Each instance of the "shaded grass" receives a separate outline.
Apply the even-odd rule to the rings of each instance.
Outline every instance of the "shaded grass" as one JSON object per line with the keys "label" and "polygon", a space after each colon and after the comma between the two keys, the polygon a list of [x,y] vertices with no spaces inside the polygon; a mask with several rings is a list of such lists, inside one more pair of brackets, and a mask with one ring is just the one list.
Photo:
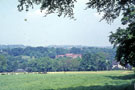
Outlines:
{"label": "shaded grass", "polygon": [[117,79],[116,80],[118,79],[125,80],[135,79],[135,75],[133,74],[128,74],[130,75],[120,76],[106,76],[113,79]]}
{"label": "shaded grass", "polygon": [[133,90],[133,87],[132,80],[135,80],[135,78],[132,72],[126,71],[106,71],[104,72],[61,72],[57,73],[41,74],[29,74],[11,75],[0,75],[0,90]]}
{"label": "shaded grass", "polygon": [[[129,85],[126,84],[122,85],[116,85],[118,86],[114,85],[116,86],[111,85],[99,86],[88,86],[90,87],[86,86],[72,87],[60,89],[58,90],[133,90],[134,89],[133,85]],[[45,90],[54,90],[52,89],[42,89]]]}

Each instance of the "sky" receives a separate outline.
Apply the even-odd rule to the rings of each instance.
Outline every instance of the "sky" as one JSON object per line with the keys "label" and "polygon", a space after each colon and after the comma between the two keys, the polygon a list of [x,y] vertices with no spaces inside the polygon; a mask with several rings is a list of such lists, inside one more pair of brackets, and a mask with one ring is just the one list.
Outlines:
{"label": "sky", "polygon": [[[75,45],[94,46],[111,46],[110,42],[109,41],[109,36],[111,31],[115,32],[117,28],[121,26],[121,24],[120,19],[116,19],[111,25],[104,21],[99,22],[103,14],[99,15],[96,11],[92,9],[84,10],[86,7],[85,3],[89,0],[77,0],[79,1],[75,4],[75,8],[74,11],[76,20],[73,20],[67,17],[58,17],[57,14],[53,14],[46,16],[48,17],[44,17],[43,18],[44,14],[40,12],[39,7],[36,7],[27,12],[25,11],[20,12],[17,10],[18,0],[0,0],[0,27],[0,45],[14,45],[19,44],[33,46],[39,46],[58,45]],[[27,21],[24,20],[27,19]]]}

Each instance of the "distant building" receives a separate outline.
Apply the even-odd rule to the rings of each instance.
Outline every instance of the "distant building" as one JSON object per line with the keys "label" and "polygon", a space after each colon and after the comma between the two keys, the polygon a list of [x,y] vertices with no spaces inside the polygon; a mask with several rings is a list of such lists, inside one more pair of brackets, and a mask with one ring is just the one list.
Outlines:
{"label": "distant building", "polygon": [[120,63],[116,61],[112,61],[112,69],[127,69],[121,65],[120,64]]}
{"label": "distant building", "polygon": [[66,55],[57,55],[56,58],[64,57]]}
{"label": "distant building", "polygon": [[82,58],[82,55],[80,54],[76,54],[68,53],[64,55],[57,55],[56,58],[65,57],[70,57],[74,59],[75,58]]}

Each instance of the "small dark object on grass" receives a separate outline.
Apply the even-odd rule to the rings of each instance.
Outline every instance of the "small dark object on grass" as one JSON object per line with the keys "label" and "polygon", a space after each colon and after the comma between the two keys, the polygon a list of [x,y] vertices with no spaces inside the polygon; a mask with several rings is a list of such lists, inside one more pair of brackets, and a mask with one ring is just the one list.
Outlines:
{"label": "small dark object on grass", "polygon": [[47,72],[38,72],[38,74],[47,74]]}
{"label": "small dark object on grass", "polygon": [[6,75],[6,73],[1,73],[1,75]]}

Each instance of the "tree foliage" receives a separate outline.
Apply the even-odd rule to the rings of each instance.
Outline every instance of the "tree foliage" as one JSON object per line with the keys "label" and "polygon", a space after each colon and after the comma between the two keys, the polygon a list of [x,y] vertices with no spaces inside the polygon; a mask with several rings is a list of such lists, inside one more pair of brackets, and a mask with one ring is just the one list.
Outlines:
{"label": "tree foliage", "polygon": [[19,1],[19,5],[17,6],[19,11],[25,10],[28,11],[30,7],[33,8],[34,6],[34,4],[39,5],[40,5],[40,10],[42,11],[40,12],[45,11],[45,15],[47,15],[53,13],[58,13],[58,16],[62,16],[60,15],[64,14],[64,16],[69,16],[67,17],[73,18],[74,12],[73,14],[74,2],[76,2],[76,0],[17,0]]}
{"label": "tree foliage", "polygon": [[[40,6],[41,13],[44,9],[45,11],[45,15],[51,14],[54,13],[58,13],[58,16],[65,15],[63,16],[68,16],[72,18],[75,17],[72,15],[74,15],[73,11],[75,2],[77,2],[77,0],[17,0],[19,1],[19,5],[17,6],[19,11],[25,10],[28,11],[30,7],[33,8],[34,6],[34,4],[39,5],[40,5]],[[135,5],[135,1],[133,0],[88,0],[90,1],[86,2],[87,8],[90,8],[97,9],[97,12],[100,13],[104,13],[103,19],[105,19],[109,22],[112,21],[118,17],[119,17],[120,13],[128,13],[128,9],[129,9]]]}
{"label": "tree foliage", "polygon": [[85,53],[85,55],[84,53],[81,61],[80,64],[80,70],[89,71],[93,71],[104,70],[108,70],[109,69],[110,71],[111,67],[111,63],[109,62],[112,62],[105,59],[105,55],[102,53],[94,53],[96,54],[90,53]]}
{"label": "tree foliage", "polygon": [[6,70],[7,63],[6,58],[2,55],[0,55],[0,72],[2,72]]}
{"label": "tree foliage", "polygon": [[89,0],[88,4],[87,2],[88,8],[92,8],[97,9],[97,12],[102,13],[100,12],[104,13],[103,19],[105,19],[109,22],[114,20],[115,19],[120,16],[121,12],[123,14],[128,13],[128,9],[129,9],[135,5],[135,0]]}
{"label": "tree foliage", "polygon": [[[109,70],[112,68],[110,68],[112,60],[114,60],[115,51],[112,50],[114,49],[102,48],[95,48],[91,47],[79,48],[74,47],[69,49],[69,48],[66,49],[64,48],[43,47],[26,47],[24,48],[11,48],[13,49],[5,48],[0,48],[0,72],[13,72],[17,70],[18,69],[24,69],[25,71],[32,72],[37,72],[56,71],[75,71],[82,70],[89,71],[105,70]],[[78,53],[84,56],[81,58],[77,57],[79,58],[63,57],[57,58],[53,55],[59,55],[67,53],[69,53],[71,52],[74,54]],[[112,58],[107,58],[110,57]],[[113,53],[113,57],[112,55]]]}
{"label": "tree foliage", "polygon": [[135,0],[90,0],[88,4],[87,2],[89,8],[96,8],[99,13],[103,12],[104,14],[103,19],[105,19],[110,22],[111,21],[115,19],[121,15],[122,14],[123,18],[122,16],[121,23],[124,25],[128,25],[128,27],[126,29],[118,28],[116,32],[115,33],[111,32],[110,38],[109,40],[114,46],[115,47],[117,48],[116,55],[116,60],[120,62],[121,65],[126,66],[128,64],[133,65],[131,66],[135,66]]}
{"label": "tree foliage", "polygon": [[110,37],[110,41],[113,45],[114,44],[115,47],[117,47],[116,58],[116,60],[120,62],[122,64],[120,65],[126,66],[127,64],[131,64],[129,65],[135,66],[135,24],[131,24],[125,29],[120,29],[122,28],[117,29],[117,32],[111,34]]}
{"label": "tree foliage", "polygon": [[116,59],[122,64],[120,65],[127,66],[125,65],[129,64],[135,67],[135,6],[131,5],[133,6],[130,6],[130,8],[126,9],[124,13],[123,12],[123,17],[121,21],[123,25],[128,25],[126,29],[118,28],[116,32],[115,33],[111,32],[110,38],[110,42],[115,46],[113,47],[117,47]]}

